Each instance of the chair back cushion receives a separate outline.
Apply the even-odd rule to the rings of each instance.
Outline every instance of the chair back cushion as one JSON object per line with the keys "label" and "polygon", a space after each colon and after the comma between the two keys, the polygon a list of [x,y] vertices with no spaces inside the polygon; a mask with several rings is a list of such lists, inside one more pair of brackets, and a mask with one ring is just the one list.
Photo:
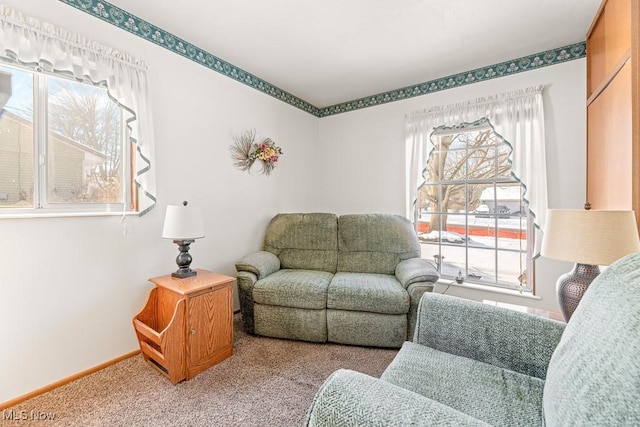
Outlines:
{"label": "chair back cushion", "polygon": [[334,273],[336,272],[338,246],[337,241],[337,215],[329,213],[285,213],[276,215],[268,225],[265,237],[264,250],[275,254],[280,260],[282,269],[296,269],[319,270]]}
{"label": "chair back cushion", "polygon": [[546,426],[555,426],[567,424],[578,425],[640,425],[640,254],[631,254],[614,263],[596,278],[589,287],[567,325],[559,344],[550,361],[544,390],[543,403]]}
{"label": "chair back cushion", "polygon": [[338,271],[346,272],[367,273],[394,274],[397,264],[404,259],[420,257],[420,246],[414,229],[407,219],[399,215],[381,214],[354,214],[352,215],[343,215],[338,218]]}

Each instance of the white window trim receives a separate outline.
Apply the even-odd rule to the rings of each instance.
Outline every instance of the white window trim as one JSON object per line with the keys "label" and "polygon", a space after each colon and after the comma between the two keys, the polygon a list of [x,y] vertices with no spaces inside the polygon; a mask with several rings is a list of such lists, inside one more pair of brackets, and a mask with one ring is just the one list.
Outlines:
{"label": "white window trim", "polygon": [[[153,127],[148,86],[147,67],[143,62],[127,54],[96,42],[81,35],[70,32],[65,29],[23,14],[11,8],[0,5],[0,30],[4,35],[0,40],[0,58],[15,64],[23,64],[42,69],[64,73],[72,76],[79,81],[88,81],[105,85],[111,98],[124,108],[127,132],[125,137],[135,146],[133,163],[135,171],[133,178],[136,187],[137,201],[137,209],[142,216],[156,205],[156,187]],[[42,50],[54,46],[53,50]]]}
{"label": "white window trim", "polygon": [[[131,151],[126,140],[126,125],[122,116],[121,123],[122,129],[122,171],[121,175],[122,203],[51,203],[46,198],[48,170],[48,136],[49,132],[48,123],[48,86],[46,80],[47,76],[65,79],[80,84],[91,84],[84,82],[78,82],[66,74],[46,73],[39,70],[34,70],[21,64],[8,63],[0,57],[0,64],[28,72],[33,76],[33,122],[34,132],[33,136],[34,148],[33,168],[34,172],[33,206],[21,208],[0,208],[0,219],[34,218],[45,217],[70,217],[93,216],[126,215],[138,215],[140,212],[132,210],[131,201],[134,183],[131,172]],[[102,85],[92,85],[98,87]]]}
{"label": "white window trim", "polygon": [[416,219],[415,204],[418,186],[422,183],[422,174],[430,148],[430,137],[434,129],[440,126],[456,126],[462,123],[473,123],[485,117],[491,122],[495,132],[512,146],[511,158],[515,175],[527,188],[526,198],[529,203],[529,209],[533,213],[537,235],[535,241],[534,258],[539,255],[546,215],[548,208],[543,99],[543,85],[524,89],[476,99],[446,106],[437,106],[409,113],[406,117],[406,129],[405,134],[407,167],[406,194],[407,217],[412,220]]}
{"label": "white window trim", "polygon": [[[442,126],[435,128],[429,137],[435,151],[437,146],[435,140],[444,136],[454,136],[462,133],[466,133],[476,131],[491,130],[500,143],[505,144],[504,140],[495,132],[493,127],[489,120],[483,119],[473,123],[464,123],[454,126]],[[533,282],[534,260],[533,256],[535,243],[534,225],[530,214],[527,218],[527,224],[526,231],[528,236],[526,250],[517,252],[526,254],[526,263],[525,270],[528,274],[526,287],[520,284],[520,289],[514,291],[520,293],[532,293],[535,288]],[[495,253],[496,283],[490,283],[472,279],[465,277],[463,283],[467,283],[483,287],[502,289],[508,291],[512,291],[511,284],[501,282],[498,280],[499,266],[498,256],[499,252],[513,252],[498,248],[497,242],[495,248],[488,248],[485,250],[491,250]],[[521,182],[516,178],[509,179],[496,177],[495,179],[487,179],[487,181],[491,181],[494,186],[502,181],[509,184]],[[434,185],[439,187],[443,185],[451,185],[454,181],[440,179],[436,181],[424,181],[423,184]],[[449,247],[451,245],[443,244],[441,239],[438,243],[420,243],[439,248],[437,253],[442,254],[442,246]],[[465,266],[465,271],[469,266],[469,247],[466,243],[464,244],[465,252],[464,260]],[[425,167],[428,167],[431,154],[431,150],[427,156]],[[469,213],[463,214],[467,219],[465,223],[468,223]],[[444,280],[454,279],[450,276],[446,276]],[[469,179],[465,179],[463,184],[467,185]],[[499,218],[496,217],[495,227]],[[438,211],[437,214],[443,214],[443,212]],[[468,205],[466,201],[466,209]]]}

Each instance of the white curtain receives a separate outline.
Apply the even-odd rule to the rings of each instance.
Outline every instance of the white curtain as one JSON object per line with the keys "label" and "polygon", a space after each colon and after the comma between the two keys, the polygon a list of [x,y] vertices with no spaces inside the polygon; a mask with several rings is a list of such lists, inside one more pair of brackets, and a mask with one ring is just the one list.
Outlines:
{"label": "white curtain", "polygon": [[122,107],[130,142],[135,145],[134,168],[135,184],[139,191],[138,208],[141,215],[152,209],[156,200],[156,188],[154,163],[153,126],[150,107],[146,66],[140,61],[126,54],[66,30],[23,14],[8,7],[0,6],[0,58],[42,70],[70,75],[79,81],[88,80],[97,84],[105,84],[110,96]]}
{"label": "white curtain", "polygon": [[472,123],[484,118],[489,120],[495,132],[503,138],[512,148],[510,159],[512,163],[512,174],[525,185],[524,197],[528,202],[530,211],[534,218],[534,224],[537,232],[534,256],[539,255],[546,214],[548,208],[545,149],[544,116],[542,92],[542,86],[506,93],[448,106],[436,107],[427,110],[411,112],[406,118],[406,140],[410,153],[409,177],[407,185],[408,216],[416,220],[416,206],[418,187],[425,182],[424,174],[429,154],[433,146],[430,137],[435,127],[454,126],[466,123]]}

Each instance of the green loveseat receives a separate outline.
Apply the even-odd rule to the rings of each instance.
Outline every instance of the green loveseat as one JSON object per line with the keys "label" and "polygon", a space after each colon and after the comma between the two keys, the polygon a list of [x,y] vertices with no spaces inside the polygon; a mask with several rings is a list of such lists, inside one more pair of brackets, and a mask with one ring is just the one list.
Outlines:
{"label": "green loveseat", "polygon": [[640,426],[640,254],[632,254],[610,266],[590,286],[567,325],[532,315],[438,294],[426,294],[422,297],[414,339],[404,344],[397,356],[379,379],[348,370],[339,370],[326,380],[316,395],[308,414],[306,426],[469,426],[483,425],[508,426]]}
{"label": "green loveseat", "polygon": [[413,332],[418,304],[423,293],[431,291],[439,276],[432,262],[420,258],[420,246],[415,232],[410,222],[401,216],[381,214],[338,215],[327,213],[289,213],[276,215],[267,226],[263,250],[248,255],[236,263],[239,294],[243,321],[248,332],[258,335],[315,342],[325,342],[384,347],[399,347]]}

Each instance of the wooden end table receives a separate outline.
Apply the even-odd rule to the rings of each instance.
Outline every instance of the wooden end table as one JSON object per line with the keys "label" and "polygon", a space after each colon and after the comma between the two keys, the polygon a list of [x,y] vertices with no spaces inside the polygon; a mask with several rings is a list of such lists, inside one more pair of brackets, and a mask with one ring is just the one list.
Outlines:
{"label": "wooden end table", "polygon": [[210,367],[231,356],[233,352],[233,321],[232,288],[235,278],[196,268],[197,275],[182,279],[167,275],[150,279],[156,286],[151,292],[144,309],[132,320],[144,359],[175,384],[183,380],[189,380]]}

